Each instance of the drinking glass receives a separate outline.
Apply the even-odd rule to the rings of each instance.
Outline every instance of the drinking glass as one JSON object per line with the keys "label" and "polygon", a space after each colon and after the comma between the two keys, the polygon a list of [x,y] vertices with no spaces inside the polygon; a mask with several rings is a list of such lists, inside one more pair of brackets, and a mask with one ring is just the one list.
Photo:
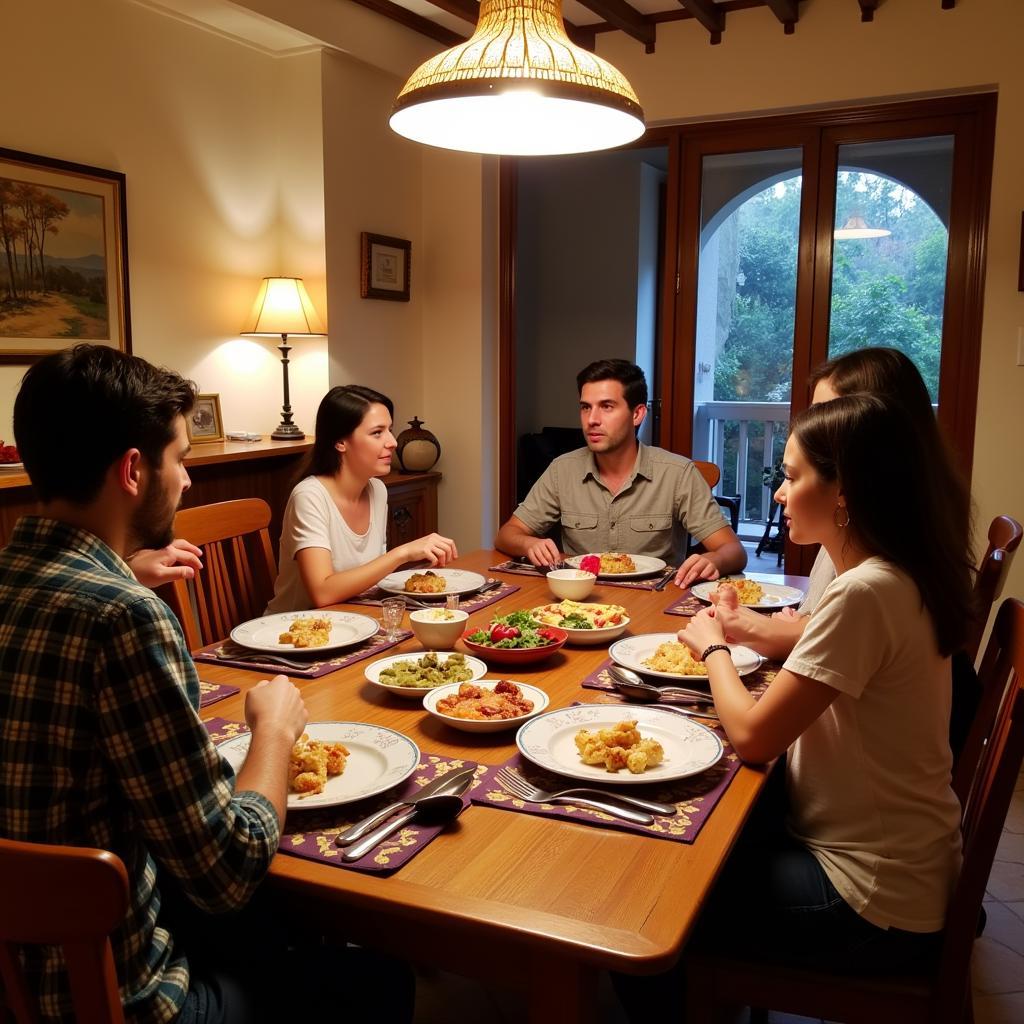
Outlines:
{"label": "drinking glass", "polygon": [[445,607],[449,610],[459,610],[460,599],[458,594],[446,594]]}
{"label": "drinking glass", "polygon": [[394,640],[398,638],[401,629],[405,607],[404,599],[400,597],[391,597],[382,600],[382,624],[388,640]]}

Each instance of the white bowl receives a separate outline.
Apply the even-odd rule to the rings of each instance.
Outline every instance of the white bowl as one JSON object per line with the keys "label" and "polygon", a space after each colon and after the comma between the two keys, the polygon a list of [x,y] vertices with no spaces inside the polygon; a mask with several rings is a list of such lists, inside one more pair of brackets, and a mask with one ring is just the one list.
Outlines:
{"label": "white bowl", "polygon": [[412,631],[423,646],[428,649],[450,651],[465,630],[469,612],[460,609],[456,610],[441,608],[417,609],[410,612],[410,620]]}
{"label": "white bowl", "polygon": [[[379,688],[396,696],[421,702],[423,697],[435,687],[424,686],[416,687],[393,685],[381,680],[381,672],[398,662],[416,661],[424,655],[413,653],[388,656],[372,662],[364,669],[365,679]],[[463,655],[466,665],[472,673],[470,681],[474,681],[484,676],[488,668],[481,660],[467,655]],[[436,652],[439,661],[446,662],[455,652]],[[437,685],[446,686],[451,684],[443,683]]]}
{"label": "white bowl", "polygon": [[[515,680],[509,680],[519,687],[524,697],[533,702],[534,707],[530,713],[513,718],[493,720],[482,720],[462,719],[448,716],[437,711],[437,704],[439,700],[457,692],[461,684],[456,683],[443,685],[430,690],[423,699],[423,706],[435,719],[461,731],[483,733],[496,732],[517,727],[545,710],[550,702],[546,692],[534,686]],[[474,681],[476,685],[492,690],[501,679],[479,679]]]}
{"label": "white bowl", "polygon": [[572,568],[552,570],[545,575],[549,588],[554,595],[560,598],[578,601],[583,601],[592,591],[597,579],[595,574]]}
{"label": "white bowl", "polygon": [[[592,629],[571,628],[567,626],[557,626],[568,634],[567,643],[586,646],[595,646],[607,643],[621,636],[629,626],[630,619],[628,615],[623,614],[621,621],[616,624]],[[549,606],[539,606],[529,611],[534,618],[541,622],[537,613]]]}

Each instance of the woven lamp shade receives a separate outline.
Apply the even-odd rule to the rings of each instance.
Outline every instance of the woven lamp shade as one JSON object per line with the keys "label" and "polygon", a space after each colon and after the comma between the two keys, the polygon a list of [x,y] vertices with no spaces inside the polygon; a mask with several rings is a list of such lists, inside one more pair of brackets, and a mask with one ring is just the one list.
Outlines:
{"label": "woven lamp shade", "polygon": [[633,89],[623,75],[607,61],[571,43],[565,32],[559,0],[481,0],[478,27],[470,39],[429,59],[414,72],[395,101],[390,124],[397,133],[418,142],[451,149],[490,154],[541,155],[594,151],[624,144],[638,138],[645,130],[642,110]]}

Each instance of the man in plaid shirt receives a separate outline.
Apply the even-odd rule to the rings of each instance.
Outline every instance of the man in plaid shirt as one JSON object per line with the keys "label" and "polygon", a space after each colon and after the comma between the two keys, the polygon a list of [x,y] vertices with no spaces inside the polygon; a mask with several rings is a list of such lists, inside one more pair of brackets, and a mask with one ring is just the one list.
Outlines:
{"label": "man in plaid shirt", "polygon": [[[112,938],[125,1014],[132,1022],[255,1020],[266,993],[233,986],[213,970],[195,971],[167,928],[159,883],[164,880],[200,911],[213,914],[240,909],[248,902],[276,852],[286,805],[288,757],[308,718],[296,687],[280,675],[248,692],[244,711],[252,733],[250,753],[237,777],[217,753],[198,717],[199,682],[177,622],[160,600],[134,577],[125,559],[142,550],[155,553],[140,561],[167,569],[175,509],[190,481],[182,462],[189,450],[184,418],[195,400],[192,382],[108,347],[84,345],[43,358],[26,373],[15,404],[15,437],[43,513],[21,519],[0,559],[0,836],[26,841],[105,848],[118,854],[127,868],[132,893],[127,914]],[[25,966],[45,1021],[73,1020],[63,958],[50,946],[25,949]]]}

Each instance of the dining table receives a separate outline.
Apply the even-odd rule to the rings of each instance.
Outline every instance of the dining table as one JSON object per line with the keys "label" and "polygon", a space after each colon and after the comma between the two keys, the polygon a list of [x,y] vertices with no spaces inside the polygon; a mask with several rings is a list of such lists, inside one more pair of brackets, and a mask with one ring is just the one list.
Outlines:
{"label": "dining table", "polygon": [[[279,853],[269,867],[269,886],[291,915],[404,959],[525,992],[531,1023],[593,1021],[601,970],[643,975],[665,971],[677,961],[710,891],[765,783],[765,767],[741,765],[692,843],[675,842],[575,821],[472,805],[398,871],[385,877]],[[499,766],[516,753],[515,729],[480,734],[459,731],[428,714],[420,702],[393,696],[365,679],[366,661],[314,678],[293,678],[301,693],[311,721],[363,722],[392,729],[412,739],[422,752]],[[608,701],[611,696],[580,686],[608,657],[608,646],[565,646],[543,661],[514,668],[489,663],[486,679],[511,678],[541,688],[550,698],[549,711],[581,702]],[[515,585],[520,589],[469,616],[468,628],[479,628],[498,615],[555,601],[542,574],[503,574],[493,569],[508,557],[491,549],[460,556],[452,566]],[[682,597],[674,582],[661,591],[604,585],[600,580],[587,601],[624,605],[630,620],[627,635],[674,632],[688,620],[665,611]],[[201,718],[244,721],[244,693],[268,673],[204,662],[197,664],[202,681],[240,688],[238,692],[201,711]],[[413,636],[386,653],[418,656],[424,649]],[[759,579],[806,588],[805,577],[757,575]],[[331,607],[379,618],[381,609],[352,603]]]}

